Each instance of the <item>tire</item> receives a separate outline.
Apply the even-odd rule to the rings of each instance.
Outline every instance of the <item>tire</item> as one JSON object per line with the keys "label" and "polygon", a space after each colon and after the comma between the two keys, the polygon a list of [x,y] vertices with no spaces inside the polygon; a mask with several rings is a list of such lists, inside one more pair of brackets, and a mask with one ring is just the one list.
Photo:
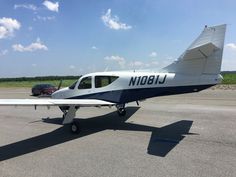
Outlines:
{"label": "tire", "polygon": [[126,110],[124,108],[120,108],[120,110],[119,108],[117,112],[119,116],[123,116],[122,117],[126,115]]}
{"label": "tire", "polygon": [[80,128],[78,122],[72,122],[70,128],[72,133],[75,134],[79,134],[80,132]]}

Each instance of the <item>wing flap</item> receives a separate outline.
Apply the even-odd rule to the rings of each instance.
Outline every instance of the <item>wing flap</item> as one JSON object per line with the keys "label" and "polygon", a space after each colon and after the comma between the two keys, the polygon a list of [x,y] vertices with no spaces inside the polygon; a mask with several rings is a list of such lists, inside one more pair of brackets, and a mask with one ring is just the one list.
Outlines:
{"label": "wing flap", "polygon": [[74,105],[82,107],[86,107],[101,106],[107,106],[114,105],[114,103],[101,100],[91,99],[0,99],[0,106],[67,106]]}

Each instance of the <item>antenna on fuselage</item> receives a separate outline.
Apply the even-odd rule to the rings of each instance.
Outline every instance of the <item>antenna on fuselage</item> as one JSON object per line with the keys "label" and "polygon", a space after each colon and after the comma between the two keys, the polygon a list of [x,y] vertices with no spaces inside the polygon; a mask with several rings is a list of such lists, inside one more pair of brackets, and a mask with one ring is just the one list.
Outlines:
{"label": "antenna on fuselage", "polygon": [[109,67],[107,66],[104,71],[105,72],[107,72],[109,69]]}

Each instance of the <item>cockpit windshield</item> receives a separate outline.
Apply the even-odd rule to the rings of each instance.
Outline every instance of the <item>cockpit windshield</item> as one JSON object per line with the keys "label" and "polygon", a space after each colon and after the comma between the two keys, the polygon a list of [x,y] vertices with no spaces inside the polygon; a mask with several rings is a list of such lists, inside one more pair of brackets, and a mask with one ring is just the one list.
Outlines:
{"label": "cockpit windshield", "polygon": [[74,89],[78,81],[76,81],[68,88],[70,89]]}

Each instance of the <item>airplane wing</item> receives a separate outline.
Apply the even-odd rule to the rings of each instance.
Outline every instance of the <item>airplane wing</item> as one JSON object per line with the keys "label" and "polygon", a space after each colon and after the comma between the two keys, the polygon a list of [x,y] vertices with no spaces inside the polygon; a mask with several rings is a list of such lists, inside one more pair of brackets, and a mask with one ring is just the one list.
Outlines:
{"label": "airplane wing", "polygon": [[0,99],[0,106],[71,106],[71,105],[83,107],[87,107],[102,106],[111,106],[115,104],[115,103],[105,101],[101,100],[93,99]]}

